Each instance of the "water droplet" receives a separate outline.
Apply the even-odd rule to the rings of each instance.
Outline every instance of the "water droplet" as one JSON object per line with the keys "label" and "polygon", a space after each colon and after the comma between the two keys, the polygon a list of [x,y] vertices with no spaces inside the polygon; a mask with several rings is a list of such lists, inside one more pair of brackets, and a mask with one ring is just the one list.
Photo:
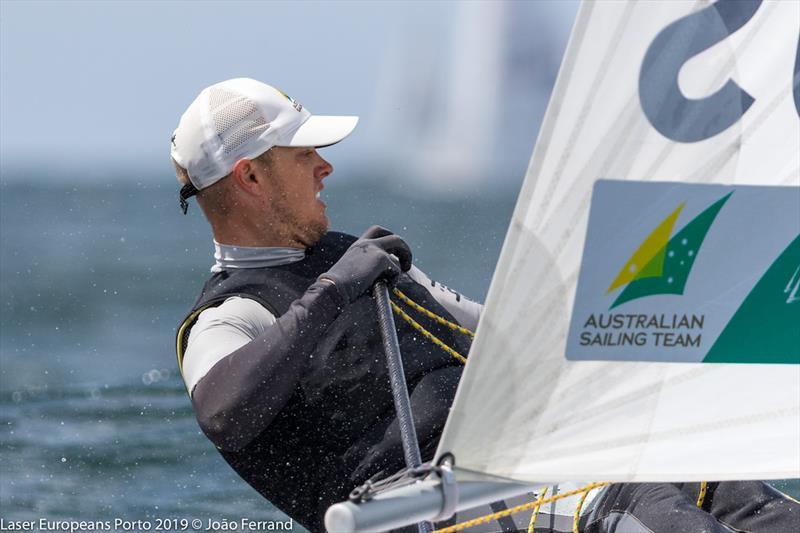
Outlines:
{"label": "water droplet", "polygon": [[686,245],[688,244],[688,240],[687,238],[683,238],[681,241],[681,244],[685,246]]}
{"label": "water droplet", "polygon": [[638,267],[634,264],[631,264],[629,268],[629,270],[631,273],[635,273],[637,268]]}
{"label": "water droplet", "polygon": [[673,283],[673,277],[668,277],[667,281],[669,284]]}
{"label": "water droplet", "polygon": [[689,250],[688,252],[688,256],[691,257],[693,256],[694,252],[693,250]]}

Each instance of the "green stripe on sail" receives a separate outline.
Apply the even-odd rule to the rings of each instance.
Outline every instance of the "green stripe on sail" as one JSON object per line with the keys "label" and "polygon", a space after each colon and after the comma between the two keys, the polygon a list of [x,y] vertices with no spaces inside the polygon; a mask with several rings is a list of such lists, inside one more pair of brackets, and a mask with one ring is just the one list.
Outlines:
{"label": "green stripe on sail", "polygon": [[800,235],[798,235],[772,264],[748,295],[704,358],[703,362],[726,363],[755,363],[800,364]]}
{"label": "green stripe on sail", "polygon": [[[710,227],[722,207],[732,193],[732,191],[714,203],[692,220],[670,239],[665,248],[659,251],[644,268],[641,272],[653,272],[661,268],[661,275],[657,277],[640,277],[632,281],[620,294],[610,307],[612,309],[628,301],[647,296],[659,294],[682,294],[687,280],[697,254]],[[663,268],[658,264],[650,264],[663,262]]]}

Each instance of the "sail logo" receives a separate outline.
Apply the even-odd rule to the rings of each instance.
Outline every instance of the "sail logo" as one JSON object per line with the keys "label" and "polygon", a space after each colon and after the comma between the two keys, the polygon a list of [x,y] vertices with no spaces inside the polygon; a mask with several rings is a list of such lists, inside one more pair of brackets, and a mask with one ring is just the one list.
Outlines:
{"label": "sail logo", "polygon": [[800,188],[793,186],[755,186],[598,179],[594,185],[564,357],[571,360],[592,360],[745,364],[800,364],[800,204],[797,200]]}
{"label": "sail logo", "polygon": [[685,205],[684,201],[665,218],[660,223],[640,245],[620,270],[606,291],[609,294],[624,286],[624,288],[608,309],[612,309],[626,302],[649,296],[663,294],[682,294],[698,253],[707,234],[717,215],[733,192],[730,192],[712,204],[689,222],[679,231],[671,237],[676,222]]}

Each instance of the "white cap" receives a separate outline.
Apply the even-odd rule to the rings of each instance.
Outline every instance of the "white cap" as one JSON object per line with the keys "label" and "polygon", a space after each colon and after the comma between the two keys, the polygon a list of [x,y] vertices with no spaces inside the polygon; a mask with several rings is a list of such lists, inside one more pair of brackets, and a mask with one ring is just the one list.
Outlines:
{"label": "white cap", "polygon": [[204,89],[183,114],[171,140],[171,156],[181,166],[187,169],[192,185],[198,190],[209,186],[228,174],[239,159],[257,157],[274,146],[295,147],[320,147],[332,145],[342,140],[350,134],[358,122],[358,116],[313,116],[303,106],[281,91],[261,82],[247,78],[237,78],[218,83]]}

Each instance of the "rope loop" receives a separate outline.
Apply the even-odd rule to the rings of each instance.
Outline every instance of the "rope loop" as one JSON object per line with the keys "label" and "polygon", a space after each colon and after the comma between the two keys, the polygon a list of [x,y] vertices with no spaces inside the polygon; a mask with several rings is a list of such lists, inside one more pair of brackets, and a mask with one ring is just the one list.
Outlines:
{"label": "rope loop", "polygon": [[[415,320],[398,305],[394,301],[390,301],[393,311],[422,335],[434,344],[463,364],[466,364],[467,358],[439,339]],[[458,325],[430,311],[412,300],[398,289],[394,288],[393,293],[410,307],[444,325],[456,331],[474,338],[474,332]]]}
{"label": "rope loop", "polygon": [[477,525],[487,523],[493,520],[506,517],[516,513],[528,510],[532,508],[563,499],[600,487],[608,485],[608,482],[598,482],[587,485],[578,489],[566,492],[510,508],[502,511],[486,515],[447,527],[436,530],[432,533],[453,533]]}
{"label": "rope loop", "polygon": [[475,334],[474,332],[448,320],[434,313],[422,306],[412,300],[397,288],[393,288],[393,293],[402,301],[417,311],[425,315],[441,324],[461,333],[474,338]]}
{"label": "rope loop", "polygon": [[528,529],[528,533],[534,533],[535,526],[542,503],[548,491],[548,487],[545,487],[542,493],[535,503],[529,524]]}
{"label": "rope loop", "polygon": [[[611,484],[608,482],[596,482],[574,490],[554,495],[546,499],[547,487],[542,493],[541,497],[534,501],[437,530],[432,533],[454,533],[470,527],[488,522],[533,508],[533,512],[528,528],[528,533],[532,533],[541,506],[576,495],[582,494],[573,516],[573,533],[579,533],[579,519],[585,501],[590,491]],[[403,470],[379,482],[368,481],[351,493],[350,500],[356,502],[369,500],[378,492],[399,486],[410,484],[434,471],[438,473],[442,462],[450,454],[445,454],[435,466],[428,464],[413,469]],[[391,305],[394,312],[437,346],[465,365],[467,358],[440,340],[416,321],[392,300]],[[475,333],[430,311],[412,300],[396,287],[393,292],[400,300],[413,309],[449,328],[474,338]],[[702,508],[707,493],[708,485],[705,481],[700,484],[700,491],[697,501],[697,506]]]}

